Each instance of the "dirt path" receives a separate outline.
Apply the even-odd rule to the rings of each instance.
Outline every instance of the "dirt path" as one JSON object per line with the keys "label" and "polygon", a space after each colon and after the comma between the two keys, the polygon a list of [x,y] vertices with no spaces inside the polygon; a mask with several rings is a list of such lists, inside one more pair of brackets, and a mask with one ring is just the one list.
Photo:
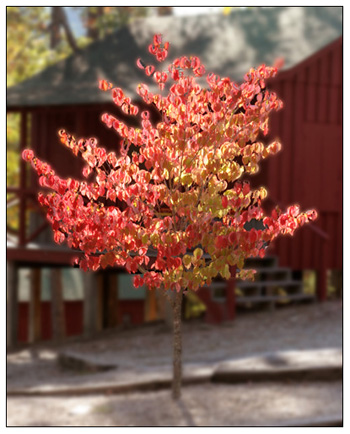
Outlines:
{"label": "dirt path", "polygon": [[[178,405],[171,401],[169,391],[164,391],[118,395],[95,395],[80,397],[9,397],[7,408],[8,426],[172,426],[254,426],[273,425],[292,419],[314,418],[341,415],[342,395],[342,383],[332,382],[279,384],[275,383],[228,385],[205,384],[184,387],[182,400]],[[241,315],[233,322],[214,327],[199,322],[184,324],[184,363],[208,363],[273,351],[342,347],[342,305],[337,301],[318,304],[292,306],[271,312],[263,312]],[[56,361],[57,350],[68,349],[92,355],[106,362],[117,362],[119,369],[133,377],[150,369],[168,369],[171,365],[171,335],[161,324],[142,328],[109,333],[97,340],[72,344],[57,348],[46,345],[39,348],[34,352],[23,350],[8,355],[8,378],[7,387],[32,387],[39,384],[46,385],[105,381],[108,375],[116,375],[118,370],[96,374],[76,373],[60,369]]]}

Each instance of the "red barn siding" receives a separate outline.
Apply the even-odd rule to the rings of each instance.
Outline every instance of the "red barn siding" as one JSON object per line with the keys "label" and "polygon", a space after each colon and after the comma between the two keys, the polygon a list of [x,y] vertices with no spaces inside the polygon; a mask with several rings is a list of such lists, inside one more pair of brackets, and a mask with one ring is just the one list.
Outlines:
{"label": "red barn siding", "polygon": [[[80,335],[83,331],[83,301],[64,301],[66,336]],[[19,342],[28,342],[29,334],[28,330],[29,318],[29,306],[28,302],[19,302],[19,317],[18,338]],[[41,340],[50,340],[52,336],[51,309],[51,303],[48,301],[44,302],[41,302]]]}
{"label": "red barn siding", "polygon": [[325,241],[317,234],[308,228],[300,229],[292,239],[285,237],[276,242],[275,250],[279,257],[281,264],[291,266],[295,269],[319,268],[321,263],[328,268],[342,269],[342,42],[341,38],[291,70],[285,72],[271,82],[270,86],[284,102],[284,109],[273,115],[269,135],[271,140],[276,137],[280,138],[282,145],[282,152],[269,161],[268,172],[265,179],[271,198],[283,206],[287,204],[299,203],[302,209],[316,208],[320,218],[313,224],[329,235],[329,240]]}
{"label": "red barn siding", "polygon": [[[64,304],[66,337],[80,335],[83,333],[83,301],[79,300],[74,301],[65,301]],[[123,321],[128,321],[133,325],[143,324],[145,320],[144,309],[145,311],[144,300],[119,300],[120,314],[118,320],[118,324],[123,324]],[[28,326],[29,322],[29,306],[28,302],[19,302],[19,316],[18,339],[20,343],[28,342],[29,336]],[[51,304],[48,300],[41,303],[41,340],[50,340],[52,337]]]}

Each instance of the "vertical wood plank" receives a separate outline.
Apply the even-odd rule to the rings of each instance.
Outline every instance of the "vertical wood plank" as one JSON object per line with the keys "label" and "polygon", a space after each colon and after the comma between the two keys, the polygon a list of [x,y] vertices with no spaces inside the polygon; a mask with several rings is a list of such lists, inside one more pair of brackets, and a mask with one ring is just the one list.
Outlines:
{"label": "vertical wood plank", "polygon": [[[304,133],[303,131],[306,114],[305,110],[306,102],[306,70],[304,67],[296,77],[295,90],[295,136],[293,149],[292,172],[291,176],[293,181],[291,183],[292,188],[291,197],[291,203],[298,203],[303,210],[303,191],[305,187],[304,179],[300,176],[303,172],[304,158],[304,151],[306,144],[304,141]],[[291,248],[291,262],[295,270],[302,269],[303,237],[301,232],[297,231],[296,235],[293,240]],[[305,228],[299,230],[305,232]]]}
{"label": "vertical wood plank", "polygon": [[335,125],[338,123],[339,111],[339,106],[341,106],[341,101],[339,101],[339,89],[340,87],[333,84],[331,84],[330,87],[329,93],[329,97],[328,120],[330,124]]}
{"label": "vertical wood plank", "polygon": [[108,327],[108,289],[107,285],[108,285],[106,273],[97,272],[95,276],[95,280],[96,286],[95,291],[97,300],[95,308],[96,310],[96,330],[100,331],[107,327]]}
{"label": "vertical wood plank", "polygon": [[327,270],[326,253],[327,245],[326,243],[323,239],[320,245],[320,262],[318,270],[317,281],[317,296],[318,300],[322,302],[326,300],[327,298]]}
{"label": "vertical wood plank", "polygon": [[30,285],[30,289],[29,312],[29,342],[32,343],[39,341],[41,338],[41,268],[34,268],[31,270]]}
{"label": "vertical wood plank", "polygon": [[342,41],[341,42],[332,52],[332,57],[331,70],[332,80],[333,84],[337,86],[341,86],[342,84],[343,79],[342,75],[343,63],[343,51],[342,53],[343,48]]}
{"label": "vertical wood plank", "polygon": [[97,328],[97,283],[96,274],[90,271],[86,271],[84,274],[83,282],[84,280],[84,335],[88,337],[92,335],[96,332]]}
{"label": "vertical wood plank", "polygon": [[336,237],[336,266],[335,268],[339,270],[343,268],[343,242],[344,244],[343,237],[343,216],[342,212],[341,212],[337,214],[337,216]]}
{"label": "vertical wood plank", "polygon": [[15,348],[18,343],[18,278],[19,278],[18,274],[19,270],[17,264],[13,261],[7,263],[7,348]]}
{"label": "vertical wood plank", "polygon": [[157,319],[158,319],[158,313],[157,302],[156,291],[152,290],[147,290],[146,292],[145,305],[145,321],[153,321]]}
{"label": "vertical wood plank", "polygon": [[236,277],[235,279],[236,273],[236,267],[234,266],[230,268],[231,278],[227,281],[226,304],[227,314],[226,319],[229,320],[234,320],[236,315],[236,299],[235,295]]}
{"label": "vertical wood plank", "polygon": [[328,80],[330,67],[329,66],[328,56],[324,56],[319,62],[320,74],[320,82],[318,86],[318,93],[317,116],[317,121],[324,124],[328,122],[329,97],[329,84]]}
{"label": "vertical wood plank", "polygon": [[117,281],[117,274],[113,272],[109,272],[111,273],[108,273],[108,289],[107,287],[108,293],[108,327],[115,327],[117,324],[118,315],[117,317],[118,310],[117,287],[118,282]]}
{"label": "vertical wood plank", "polygon": [[65,317],[63,297],[62,274],[62,270],[58,268],[53,268],[50,270],[51,288],[51,306],[52,328],[52,336],[54,341],[61,342],[63,341],[66,335],[65,326]]}
{"label": "vertical wood plank", "polygon": [[[296,108],[295,103],[295,79],[284,82],[284,96],[285,100],[283,128],[281,158],[280,177],[277,181],[280,186],[280,198],[281,204],[289,204],[291,199],[292,184],[292,169],[293,153],[295,145],[295,112]],[[280,243],[281,254],[286,264],[289,264],[291,259],[290,254],[291,253],[287,242]]]}
{"label": "vertical wood plank", "polygon": [[[268,163],[268,180],[267,184],[268,192],[272,199],[277,200],[279,199],[279,184],[278,180],[280,175],[280,169],[281,153],[278,153],[276,156],[272,157]],[[280,112],[274,113],[271,117],[270,135],[273,141],[276,138],[282,140],[283,122],[283,108]],[[274,85],[273,91],[274,90],[279,98],[285,103],[282,88],[281,81],[277,81]],[[283,140],[281,145],[284,146]]]}

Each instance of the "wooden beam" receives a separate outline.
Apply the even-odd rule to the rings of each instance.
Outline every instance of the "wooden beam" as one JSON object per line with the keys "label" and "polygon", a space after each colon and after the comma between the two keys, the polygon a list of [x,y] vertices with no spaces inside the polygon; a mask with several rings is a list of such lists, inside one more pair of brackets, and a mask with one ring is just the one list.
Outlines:
{"label": "wooden beam", "polygon": [[62,269],[58,268],[53,268],[50,270],[51,286],[51,307],[52,329],[52,336],[54,341],[58,342],[62,342],[64,339],[66,334],[65,329],[65,316],[63,298],[62,273]]}
{"label": "wooden beam", "polygon": [[11,261],[7,263],[7,276],[8,280],[7,283],[7,348],[13,348],[17,346],[18,340],[18,270],[17,262]]}
{"label": "wooden beam", "polygon": [[40,249],[20,247],[21,248],[7,248],[7,259],[10,261],[15,261],[19,263],[24,266],[28,265],[33,266],[34,263],[40,266],[55,264],[63,266],[67,265],[72,266],[73,261],[75,257],[80,257],[82,253],[77,251],[66,249],[65,250],[54,247],[50,249],[40,248]]}
{"label": "wooden beam", "polygon": [[29,307],[29,342],[32,343],[40,341],[41,337],[41,268],[32,268],[31,271],[30,294]]}

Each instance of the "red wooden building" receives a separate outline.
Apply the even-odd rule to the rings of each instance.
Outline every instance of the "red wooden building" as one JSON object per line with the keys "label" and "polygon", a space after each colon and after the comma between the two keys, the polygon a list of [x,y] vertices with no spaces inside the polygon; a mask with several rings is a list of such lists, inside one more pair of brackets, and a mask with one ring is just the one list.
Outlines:
{"label": "red wooden building", "polygon": [[[140,56],[147,61],[145,48],[154,33],[163,33],[171,42],[171,56],[196,54],[203,60],[208,70],[238,80],[253,64],[272,63],[278,57],[284,56],[286,68],[270,85],[284,101],[285,108],[273,116],[270,137],[280,136],[284,150],[273,159],[267,160],[253,182],[267,186],[271,203],[281,205],[297,202],[304,208],[316,208],[321,216],[312,227],[301,230],[291,240],[285,239],[276,243],[274,253],[278,256],[280,264],[296,270],[315,269],[319,275],[318,293],[322,300],[325,295],[325,277],[326,269],[342,269],[342,38],[342,10],[338,7],[308,8],[255,8],[226,17],[219,15],[192,17],[156,17],[135,22],[103,40],[90,45],[83,51],[64,60],[26,81],[8,90],[7,101],[8,111],[21,113],[21,149],[31,146],[40,158],[49,162],[60,176],[80,178],[80,162],[58,143],[57,131],[63,128],[79,137],[97,137],[101,143],[109,149],[118,149],[119,138],[101,123],[100,118],[105,111],[120,115],[107,94],[97,89],[98,80],[104,78],[127,90],[128,96],[135,97],[136,84],[146,78],[135,65],[135,60]],[[36,294],[27,307],[22,305],[18,311],[17,272],[20,267],[68,267],[76,253],[52,245],[52,236],[44,217],[39,217],[36,199],[38,184],[30,169],[21,161],[20,186],[8,186],[12,204],[19,202],[19,232],[8,245],[7,253],[9,286],[8,299],[9,341],[15,343],[18,337],[18,316],[22,322],[21,340],[27,336],[25,309],[36,323],[34,335],[48,338],[47,313],[38,293],[40,285],[40,271],[33,279],[32,292]],[[66,309],[66,325],[69,334],[117,325],[127,315],[133,324],[156,316],[156,299],[136,300],[126,298],[118,301],[116,294],[116,275],[110,271],[87,277],[84,289],[85,306],[72,302]],[[70,325],[68,309],[78,318],[80,325]],[[308,32],[296,33],[294,28],[302,22]],[[100,315],[96,314],[96,305],[99,306]],[[286,21],[291,27],[283,27]]]}
{"label": "red wooden building", "polygon": [[283,147],[281,153],[272,159],[266,160],[267,166],[263,169],[267,177],[266,183],[271,201],[281,205],[293,203],[300,203],[302,210],[315,208],[320,216],[315,223],[307,229],[298,231],[293,238],[280,238],[276,244],[276,252],[282,265],[287,265],[296,270],[309,269],[317,270],[319,281],[319,295],[323,300],[326,295],[326,270],[341,270],[343,262],[342,225],[343,204],[342,199],[342,136],[343,128],[342,99],[343,95],[342,82],[342,39],[341,37],[296,66],[280,74],[271,86],[281,97],[284,102],[284,109],[274,115],[271,124],[271,134],[279,136]]}

